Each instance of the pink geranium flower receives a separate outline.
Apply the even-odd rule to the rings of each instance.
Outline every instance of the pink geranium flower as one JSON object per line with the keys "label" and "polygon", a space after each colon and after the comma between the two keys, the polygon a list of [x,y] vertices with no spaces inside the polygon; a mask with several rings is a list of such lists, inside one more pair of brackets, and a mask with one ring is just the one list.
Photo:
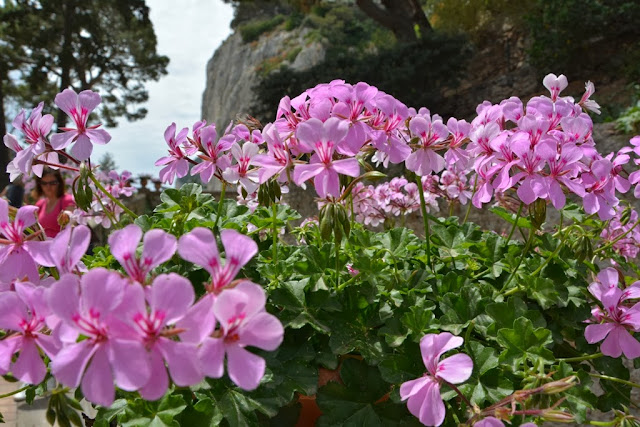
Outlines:
{"label": "pink geranium flower", "polygon": [[[55,357],[60,345],[54,337],[40,331],[46,328],[45,318],[50,314],[44,296],[45,288],[35,286],[27,282],[15,284],[15,292],[6,292],[0,293],[0,328],[6,331],[14,331],[15,334],[9,333],[7,337],[0,341],[0,374],[4,375],[9,371],[17,378],[26,383],[33,384],[39,384],[44,380],[47,370],[38,349],[42,349],[49,358]],[[13,363],[12,357],[17,352],[21,353]]]}
{"label": "pink geranium flower", "polygon": [[552,101],[556,101],[558,97],[560,92],[568,86],[568,82],[566,77],[562,73],[559,77],[554,74],[549,74],[544,77],[543,81],[543,85],[550,91]]}
{"label": "pink geranium flower", "polygon": [[420,346],[423,361],[427,370],[423,377],[403,383],[400,389],[400,396],[403,401],[408,399],[408,409],[414,416],[418,417],[421,423],[428,426],[438,426],[443,423],[445,416],[445,406],[440,394],[440,387],[443,382],[458,384],[467,380],[472,375],[473,363],[470,357],[464,354],[457,354],[440,361],[440,357],[446,352],[463,344],[464,339],[446,332],[439,334],[428,334],[421,339]]}
{"label": "pink geranium flower", "polygon": [[187,141],[188,128],[183,128],[176,136],[176,124],[172,123],[165,131],[164,136],[166,142],[169,147],[169,155],[161,158],[155,162],[155,166],[166,166],[160,171],[159,176],[162,181],[166,183],[172,184],[176,176],[179,178],[184,177],[189,171],[189,163],[186,157],[193,153],[193,147]]}
{"label": "pink geranium flower", "polygon": [[246,345],[269,351],[275,350],[283,340],[284,328],[278,319],[264,310],[266,299],[264,290],[258,285],[246,281],[240,283],[234,288],[226,290],[217,297],[213,306],[213,312],[221,327],[214,336],[205,340],[200,350],[199,355],[204,373],[209,377],[220,378],[224,372],[224,361],[226,355],[228,375],[234,383],[245,390],[252,390],[256,388],[264,375],[265,365],[264,359],[246,350]]}
{"label": "pink geranium flower", "polygon": [[89,158],[93,149],[92,143],[99,144],[105,144],[109,142],[111,137],[104,129],[96,129],[101,125],[96,125],[87,127],[87,121],[90,114],[97,106],[101,102],[101,98],[99,94],[89,90],[82,91],[79,95],[73,89],[66,89],[55,97],[55,104],[69,116],[74,121],[76,128],[60,128],[65,132],[52,135],[50,139],[52,147],[57,150],[64,149],[73,142],[76,142],[71,150],[71,154],[78,160],[85,160]]}
{"label": "pink geranium flower", "polygon": [[8,212],[8,203],[5,199],[0,199],[0,281],[9,282],[27,277],[29,281],[35,282],[39,281],[39,276],[37,266],[33,258],[32,254],[39,250],[39,245],[42,243],[29,240],[37,235],[24,236],[25,229],[30,227],[36,223],[37,206],[23,206],[17,211],[14,221],[10,223]]}
{"label": "pink geranium flower", "polygon": [[339,197],[340,191],[339,174],[355,177],[359,176],[360,168],[357,159],[353,158],[334,160],[333,156],[337,145],[341,143],[348,134],[348,123],[336,118],[330,118],[324,123],[317,119],[312,118],[298,126],[296,134],[301,144],[315,151],[308,164],[300,164],[295,166],[293,177],[294,182],[299,185],[313,177],[316,191],[321,198],[329,196]]}
{"label": "pink geranium flower", "polygon": [[[110,406],[115,398],[114,383],[123,390],[134,391],[148,383],[150,375],[147,352],[142,341],[122,333],[132,327],[122,326],[122,321],[117,318],[117,310],[123,300],[128,283],[116,273],[102,268],[95,268],[86,273],[80,281],[76,275],[66,274],[48,290],[46,294],[50,308],[61,321],[65,333],[60,335],[64,346],[50,363],[51,371],[58,381],[69,387],[77,387],[81,385],[82,391],[87,400],[103,406]],[[87,338],[76,343],[78,335]]]}
{"label": "pink geranium flower", "polygon": [[225,252],[225,264],[222,263],[213,233],[208,228],[197,227],[187,234],[183,235],[178,242],[178,253],[184,259],[201,266],[209,272],[212,278],[211,283],[205,286],[209,292],[218,293],[224,288],[229,286],[242,268],[257,252],[258,248],[256,243],[250,238],[232,229],[226,229],[221,231],[220,235]]}
{"label": "pink geranium flower", "polygon": [[194,301],[195,295],[190,281],[174,273],[159,275],[146,291],[143,287],[136,285],[126,287],[123,303],[118,310],[126,320],[128,324],[133,325],[134,332],[144,344],[149,352],[148,362],[151,373],[149,380],[139,391],[141,396],[148,400],[157,400],[164,395],[169,385],[166,363],[174,383],[179,386],[184,387],[196,384],[204,378],[199,366],[196,344],[176,341],[170,338],[177,333],[169,327],[184,317]]}
{"label": "pink geranium flower", "polygon": [[139,258],[135,252],[142,238],[142,231],[138,225],[130,224],[124,228],[114,232],[110,235],[108,240],[111,252],[125,270],[131,279],[140,283],[144,284],[149,273],[154,268],[171,258],[175,252],[177,247],[177,242],[175,237],[159,229],[153,229],[144,234],[142,253]]}
{"label": "pink geranium flower", "polygon": [[70,227],[64,228],[54,239],[39,243],[42,248],[34,256],[35,261],[42,266],[52,267],[56,267],[60,275],[73,272],[76,266],[79,264],[82,257],[86,252],[89,246],[91,238],[91,230],[85,225],[79,225],[74,228]]}
{"label": "pink geranium flower", "polygon": [[589,285],[589,291],[597,300],[601,302],[604,310],[596,308],[592,311],[594,324],[587,326],[585,330],[585,339],[591,344],[604,340],[600,348],[603,354],[612,357],[619,357],[622,353],[629,359],[640,357],[640,343],[631,335],[630,331],[640,330],[640,302],[630,307],[624,303],[630,299],[640,298],[640,281],[623,290],[618,287],[619,277],[617,270],[608,267],[597,275],[597,281]]}

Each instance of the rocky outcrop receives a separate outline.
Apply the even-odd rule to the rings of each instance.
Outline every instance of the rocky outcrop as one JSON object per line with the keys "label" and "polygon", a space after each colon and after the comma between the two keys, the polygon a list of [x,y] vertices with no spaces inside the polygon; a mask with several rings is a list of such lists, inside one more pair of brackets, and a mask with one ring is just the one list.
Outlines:
{"label": "rocky outcrop", "polygon": [[256,41],[249,43],[244,43],[239,32],[235,32],[223,42],[207,65],[207,84],[203,95],[202,110],[202,117],[210,123],[215,123],[219,129],[227,126],[230,121],[247,114],[251,114],[250,107],[254,98],[252,88],[257,83],[260,73],[265,73],[278,68],[282,65],[288,65],[298,71],[306,70],[324,59],[324,49],[320,43],[306,41],[307,30],[296,29],[292,31],[277,30],[263,35]]}

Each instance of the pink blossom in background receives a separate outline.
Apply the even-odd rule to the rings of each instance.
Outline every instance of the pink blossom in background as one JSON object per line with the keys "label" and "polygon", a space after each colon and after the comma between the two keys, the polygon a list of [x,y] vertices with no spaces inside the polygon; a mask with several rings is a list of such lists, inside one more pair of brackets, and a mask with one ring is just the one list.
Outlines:
{"label": "pink blossom in background", "polygon": [[81,161],[89,158],[93,150],[93,144],[105,144],[109,142],[111,137],[104,129],[98,129],[99,125],[87,127],[87,123],[90,113],[101,103],[101,98],[98,93],[87,90],[83,91],[78,94],[73,89],[66,89],[58,94],[55,99],[55,104],[71,118],[77,128],[60,128],[65,132],[52,135],[50,139],[52,147],[57,150],[64,149],[73,142],[75,143],[71,150],[71,155]]}
{"label": "pink blossom in background", "polygon": [[438,426],[443,423],[445,416],[445,406],[439,391],[442,382],[457,384],[464,382],[470,377],[473,369],[473,363],[470,357],[462,353],[454,355],[440,361],[440,357],[446,352],[462,345],[464,340],[447,332],[443,333],[425,335],[420,342],[420,347],[423,361],[427,370],[423,377],[403,383],[400,389],[400,396],[403,401],[408,399],[408,410],[419,419],[422,424],[429,426]]}
{"label": "pink blossom in background", "polygon": [[161,158],[155,162],[155,166],[165,166],[159,173],[160,179],[166,183],[172,184],[176,176],[179,178],[186,176],[189,171],[189,167],[188,156],[195,152],[195,148],[187,140],[188,128],[183,128],[176,136],[176,124],[172,123],[165,131],[164,136],[166,142],[169,147],[169,155]]}

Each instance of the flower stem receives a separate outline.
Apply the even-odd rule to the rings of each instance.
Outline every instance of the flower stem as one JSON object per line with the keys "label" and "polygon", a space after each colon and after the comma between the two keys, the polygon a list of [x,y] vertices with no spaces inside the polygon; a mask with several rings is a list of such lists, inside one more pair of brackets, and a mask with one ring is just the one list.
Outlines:
{"label": "flower stem", "polygon": [[523,260],[527,254],[530,248],[535,236],[535,229],[531,229],[524,249],[522,254],[516,266],[500,291],[502,294],[507,288],[510,283],[515,276]]}
{"label": "flower stem", "polygon": [[525,203],[521,202],[518,209],[514,223],[506,240],[508,244],[511,239],[514,233],[518,223],[524,204]]}
{"label": "flower stem", "polygon": [[0,399],[12,396],[21,392],[24,391],[30,387],[32,386],[30,385],[26,385],[23,387],[8,393],[0,395]]}
{"label": "flower stem", "polygon": [[448,382],[443,380],[444,383],[455,391],[462,400],[467,404],[468,408],[473,408],[473,406],[471,403],[458,388],[454,385]]}
{"label": "flower stem", "polygon": [[336,238],[335,241],[335,255],[336,259],[335,263],[335,267],[336,279],[335,277],[336,285],[336,290],[340,290],[340,285],[339,280],[340,282],[340,277],[339,264],[340,266],[339,259],[340,243]]}
{"label": "flower stem", "polygon": [[110,199],[117,205],[121,208],[135,220],[138,216],[107,191],[104,187],[94,175],[90,170],[88,175],[91,180],[96,186],[101,191]]}
{"label": "flower stem", "polygon": [[[467,208],[463,221],[462,225],[464,225],[466,223],[470,213],[472,204],[472,200],[470,199],[469,198]],[[472,198],[475,193],[477,188],[477,174],[474,181],[474,186],[472,194]]]}
{"label": "flower stem", "polygon": [[420,197],[420,205],[424,223],[425,237],[426,243],[427,249],[426,247],[427,262],[428,266],[433,270],[433,267],[431,262],[430,245],[430,233],[429,222],[426,209],[426,204],[424,195],[424,191],[421,180],[420,176],[416,174],[415,177],[418,188],[418,192]]}
{"label": "flower stem", "polygon": [[608,380],[611,381],[620,383],[629,386],[637,388],[640,388],[640,384],[625,380],[614,377],[603,375],[598,374],[588,373],[591,377]]}
{"label": "flower stem", "polygon": [[556,359],[556,361],[561,362],[577,362],[596,359],[604,356],[603,355],[602,353],[596,353],[592,355],[590,355],[567,358],[562,358]]}
{"label": "flower stem", "polygon": [[222,187],[220,195],[220,199],[218,205],[218,210],[214,224],[213,228],[217,233],[217,230],[219,219],[222,213],[222,209],[225,196],[226,185],[226,181],[222,181]]}
{"label": "flower stem", "polygon": [[547,258],[545,260],[531,275],[532,277],[535,276],[542,271],[543,268],[554,258],[558,255],[560,251],[563,247],[565,243],[567,236],[568,232],[567,234],[566,232],[561,241],[558,245],[555,251]]}
{"label": "flower stem", "polygon": [[278,241],[277,222],[277,206],[275,202],[272,202],[272,212],[273,216],[272,229],[273,238],[272,245],[272,255],[274,266],[274,270],[275,278],[277,281],[278,271],[278,254],[277,245]]}

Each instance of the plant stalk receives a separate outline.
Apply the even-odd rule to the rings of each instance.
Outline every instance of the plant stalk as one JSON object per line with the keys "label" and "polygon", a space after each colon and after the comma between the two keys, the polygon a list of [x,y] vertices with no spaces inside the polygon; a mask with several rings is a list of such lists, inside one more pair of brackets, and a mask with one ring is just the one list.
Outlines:
{"label": "plant stalk", "polygon": [[525,203],[521,202],[518,209],[514,223],[506,240],[508,244],[511,239],[514,233],[523,208],[524,204]]}
{"label": "plant stalk", "polygon": [[90,170],[88,175],[91,180],[96,186],[101,191],[110,199],[117,205],[121,208],[135,220],[138,216],[107,191],[101,183],[97,179]]}
{"label": "plant stalk", "polygon": [[426,246],[427,263],[433,272],[433,267],[431,261],[430,233],[429,222],[426,209],[426,204],[424,195],[424,191],[421,180],[420,176],[416,174],[415,177],[418,188],[418,192],[420,197],[420,202],[421,210],[423,218],[425,234]]}
{"label": "plant stalk", "polygon": [[218,205],[218,209],[214,223],[213,229],[217,232],[219,219],[222,213],[222,209],[225,196],[226,185],[226,181],[222,181],[222,187],[220,195],[220,197]]}

